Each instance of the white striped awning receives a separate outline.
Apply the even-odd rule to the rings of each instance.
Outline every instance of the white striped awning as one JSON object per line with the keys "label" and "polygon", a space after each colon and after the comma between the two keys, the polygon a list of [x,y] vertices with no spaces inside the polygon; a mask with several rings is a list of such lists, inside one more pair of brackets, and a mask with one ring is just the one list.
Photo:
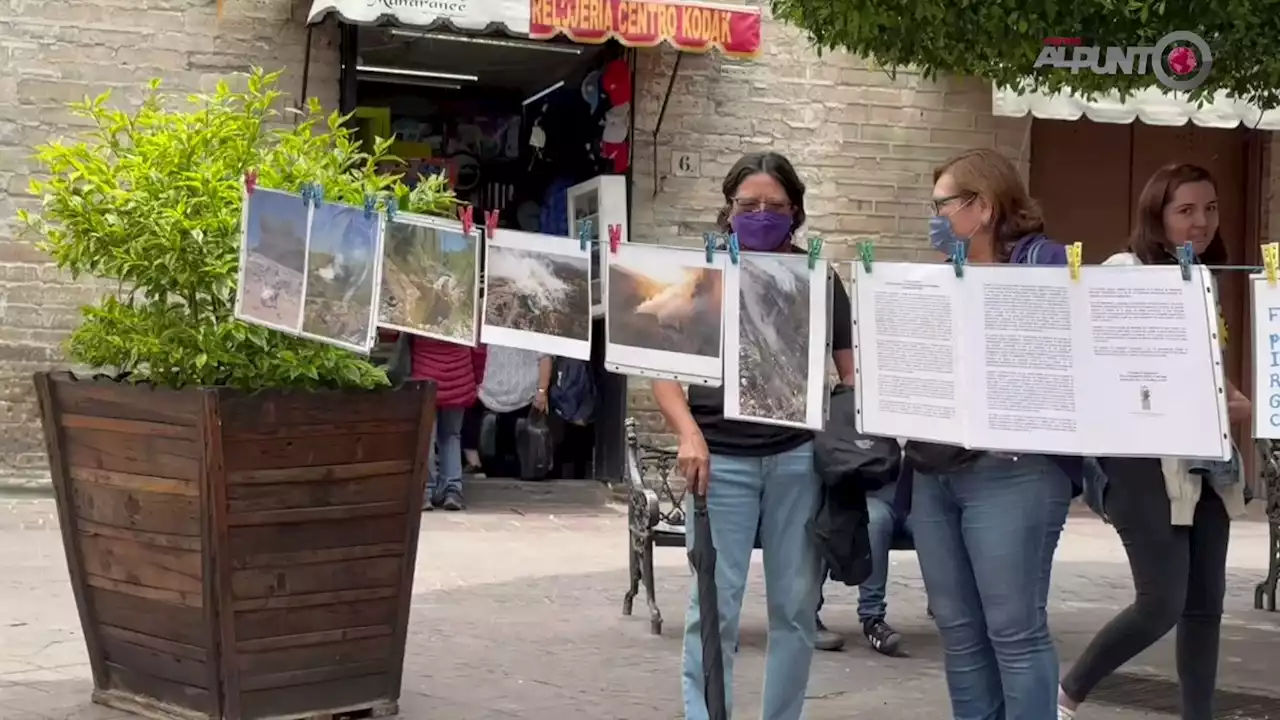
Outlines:
{"label": "white striped awning", "polygon": [[1263,111],[1251,104],[1231,98],[1224,92],[1219,92],[1215,98],[1199,107],[1182,93],[1167,94],[1154,87],[1137,91],[1122,102],[1116,92],[1100,94],[1091,100],[1069,92],[1062,92],[1051,95],[1033,91],[1028,92],[994,86],[992,111],[995,116],[1024,117],[1029,113],[1035,118],[1058,120],[1077,120],[1083,116],[1098,123],[1129,124],[1139,120],[1148,125],[1165,126],[1181,126],[1190,122],[1199,127],[1228,129],[1240,126],[1265,130],[1280,130],[1280,110]]}

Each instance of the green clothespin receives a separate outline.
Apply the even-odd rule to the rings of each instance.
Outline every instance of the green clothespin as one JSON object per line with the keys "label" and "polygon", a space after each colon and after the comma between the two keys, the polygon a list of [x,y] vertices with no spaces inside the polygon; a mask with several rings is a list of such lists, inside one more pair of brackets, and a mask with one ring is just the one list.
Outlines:
{"label": "green clothespin", "polygon": [[716,236],[711,233],[704,233],[704,238],[706,261],[708,264],[712,264],[716,247]]}
{"label": "green clothespin", "polygon": [[858,246],[859,254],[865,274],[871,274],[872,270],[873,256],[873,244],[869,241],[861,241]]}
{"label": "green clothespin", "polygon": [[808,265],[810,270],[815,269],[817,262],[820,258],[823,241],[821,237],[814,236],[808,239]]}

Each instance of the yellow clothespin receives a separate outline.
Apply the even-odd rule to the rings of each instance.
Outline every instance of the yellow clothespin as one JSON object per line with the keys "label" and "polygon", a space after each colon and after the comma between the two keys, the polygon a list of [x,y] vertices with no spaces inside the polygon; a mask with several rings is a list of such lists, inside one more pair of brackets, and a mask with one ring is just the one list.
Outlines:
{"label": "yellow clothespin", "polygon": [[1263,244],[1261,248],[1267,282],[1270,287],[1275,287],[1277,282],[1277,270],[1280,265],[1280,243]]}
{"label": "yellow clothespin", "polygon": [[1069,272],[1072,280],[1079,280],[1082,255],[1082,242],[1075,242],[1066,247]]}

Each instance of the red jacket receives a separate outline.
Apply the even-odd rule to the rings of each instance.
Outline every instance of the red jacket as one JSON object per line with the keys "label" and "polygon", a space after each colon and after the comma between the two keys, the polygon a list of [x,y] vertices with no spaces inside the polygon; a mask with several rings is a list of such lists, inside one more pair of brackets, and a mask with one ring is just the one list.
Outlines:
{"label": "red jacket", "polygon": [[487,352],[484,346],[471,347],[415,336],[411,342],[411,378],[432,380],[437,384],[437,407],[447,409],[468,408],[475,403],[479,386],[483,379]]}

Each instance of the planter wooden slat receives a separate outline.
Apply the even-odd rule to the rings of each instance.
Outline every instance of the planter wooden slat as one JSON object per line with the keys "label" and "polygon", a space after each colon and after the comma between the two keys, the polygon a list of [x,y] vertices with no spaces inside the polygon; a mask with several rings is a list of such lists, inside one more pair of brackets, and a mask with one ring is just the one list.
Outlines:
{"label": "planter wooden slat", "polygon": [[36,376],[69,568],[94,673],[96,701],[159,718],[250,720],[272,717],[320,717],[358,709],[380,716],[394,711],[399,696],[427,457],[434,421],[434,387],[422,382],[383,392],[265,392],[248,395],[227,389],[164,390],[107,380],[41,373]]}

